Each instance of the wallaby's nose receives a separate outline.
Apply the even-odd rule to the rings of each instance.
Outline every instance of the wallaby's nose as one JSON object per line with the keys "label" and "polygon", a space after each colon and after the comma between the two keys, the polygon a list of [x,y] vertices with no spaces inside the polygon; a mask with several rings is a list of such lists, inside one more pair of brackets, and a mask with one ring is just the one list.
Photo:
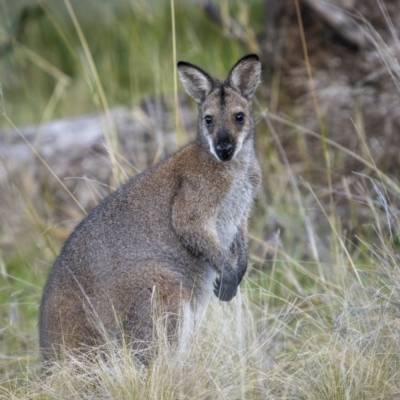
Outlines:
{"label": "wallaby's nose", "polygon": [[220,128],[217,132],[214,143],[215,149],[216,154],[221,161],[227,161],[231,160],[234,154],[235,148],[235,143],[234,139],[231,135],[228,130],[224,128]]}
{"label": "wallaby's nose", "polygon": [[223,143],[218,143],[216,146],[216,152],[221,161],[228,161],[232,158],[234,147],[232,143],[228,142],[221,142]]}

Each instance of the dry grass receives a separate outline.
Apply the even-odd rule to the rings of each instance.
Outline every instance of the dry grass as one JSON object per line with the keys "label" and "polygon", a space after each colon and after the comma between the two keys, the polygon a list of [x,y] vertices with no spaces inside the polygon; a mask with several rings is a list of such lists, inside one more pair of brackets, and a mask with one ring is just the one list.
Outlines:
{"label": "dry grass", "polygon": [[[341,284],[334,282],[323,290],[304,296],[292,293],[292,299],[282,299],[282,305],[273,307],[267,303],[275,295],[263,287],[255,288],[247,281],[240,295],[229,304],[220,304],[213,297],[204,316],[198,320],[193,336],[185,352],[179,354],[166,344],[165,336],[159,335],[159,340],[154,345],[157,353],[148,369],[137,363],[127,347],[110,343],[106,344],[100,353],[94,349],[91,356],[77,357],[71,356],[55,365],[51,376],[39,376],[37,358],[24,360],[23,352],[14,355],[12,376],[3,383],[0,397],[18,399],[178,399],[368,399],[383,399],[396,398],[400,392],[399,352],[400,336],[400,276],[396,266],[384,262],[378,257],[365,272],[360,272],[366,287],[359,286],[350,270]],[[284,278],[279,284],[289,286]]]}

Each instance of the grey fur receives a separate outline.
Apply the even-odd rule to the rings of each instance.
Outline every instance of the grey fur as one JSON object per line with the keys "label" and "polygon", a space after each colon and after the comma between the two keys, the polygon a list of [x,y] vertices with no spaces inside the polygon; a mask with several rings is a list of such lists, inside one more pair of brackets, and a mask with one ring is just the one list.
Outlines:
{"label": "grey fur", "polygon": [[[247,222],[253,200],[261,181],[261,173],[254,149],[254,124],[250,99],[260,79],[261,67],[257,56],[251,55],[238,61],[227,80],[223,83],[211,78],[199,68],[187,63],[179,63],[178,67],[183,84],[199,105],[199,126],[196,140],[169,158],[132,179],[102,201],[96,209],[80,223],[65,244],[53,267],[44,289],[40,310],[39,332],[41,353],[45,361],[56,359],[63,347],[75,351],[101,343],[105,335],[120,337],[120,327],[138,350],[153,337],[152,309],[155,292],[164,312],[169,315],[169,333],[175,338],[183,305],[188,306],[193,314],[204,305],[214,286],[214,292],[221,300],[228,301],[234,296],[247,267]],[[212,118],[211,126],[206,126],[205,115]],[[244,114],[244,122],[239,122],[238,112]],[[221,103],[221,86],[224,99]]]}

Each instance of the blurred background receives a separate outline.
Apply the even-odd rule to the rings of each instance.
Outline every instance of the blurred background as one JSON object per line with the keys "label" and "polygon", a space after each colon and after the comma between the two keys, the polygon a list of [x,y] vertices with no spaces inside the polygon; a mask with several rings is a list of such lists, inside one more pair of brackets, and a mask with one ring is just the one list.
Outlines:
{"label": "blurred background", "polygon": [[[396,0],[220,0],[145,0],[0,0],[0,384],[5,388],[19,386],[22,365],[37,371],[37,315],[43,284],[62,245],[75,226],[99,201],[128,179],[167,156],[196,137],[197,109],[177,80],[175,64],[181,59],[196,64],[214,76],[224,80],[234,62],[247,53],[257,53],[263,62],[263,79],[254,101],[258,154],[265,178],[254,208],[249,237],[250,267],[244,290],[257,307],[268,310],[266,319],[277,320],[293,305],[298,307],[267,352],[275,364],[281,355],[304,348],[306,337],[323,328],[332,333],[338,316],[348,311],[349,293],[375,310],[378,293],[385,293],[387,304],[398,304],[398,222],[400,149],[400,70],[399,63],[400,3]],[[390,373],[392,386],[376,386],[376,393],[398,393],[400,386]],[[359,390],[373,374],[355,384],[354,398],[379,398]],[[306,394],[311,390],[304,375],[301,380]],[[317,322],[314,329],[307,325],[310,318]],[[400,362],[396,351],[390,363]],[[317,370],[332,358],[315,364]],[[306,336],[299,334],[304,323]]]}

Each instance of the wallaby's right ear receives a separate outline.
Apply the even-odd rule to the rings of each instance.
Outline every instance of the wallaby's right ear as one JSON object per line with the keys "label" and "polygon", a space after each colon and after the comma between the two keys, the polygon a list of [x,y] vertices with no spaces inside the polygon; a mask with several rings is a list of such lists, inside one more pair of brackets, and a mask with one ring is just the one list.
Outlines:
{"label": "wallaby's right ear", "polygon": [[177,65],[180,78],[188,94],[198,103],[202,103],[213,88],[213,79],[205,72],[200,68],[191,64],[186,62],[180,61]]}

